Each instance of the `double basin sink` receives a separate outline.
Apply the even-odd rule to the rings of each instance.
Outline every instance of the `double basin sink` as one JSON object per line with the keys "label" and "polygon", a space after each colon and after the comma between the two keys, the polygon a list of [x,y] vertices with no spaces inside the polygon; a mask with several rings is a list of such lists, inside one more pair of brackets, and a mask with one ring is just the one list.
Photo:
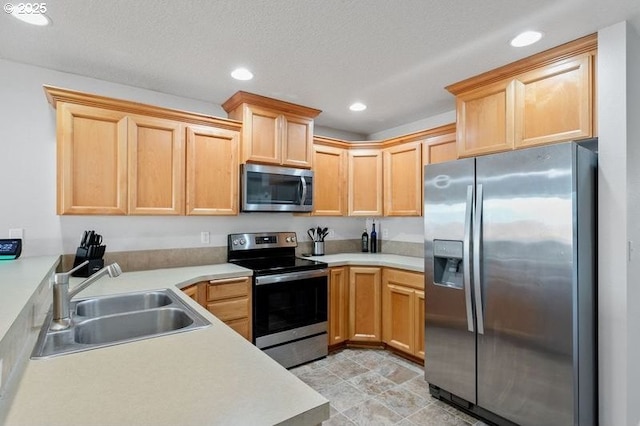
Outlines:
{"label": "double basin sink", "polygon": [[47,315],[31,357],[33,359],[39,359],[104,347],[134,341],[188,331],[209,326],[209,322],[169,289],[90,298],[71,302],[71,325],[67,330],[55,331],[50,329],[52,312]]}

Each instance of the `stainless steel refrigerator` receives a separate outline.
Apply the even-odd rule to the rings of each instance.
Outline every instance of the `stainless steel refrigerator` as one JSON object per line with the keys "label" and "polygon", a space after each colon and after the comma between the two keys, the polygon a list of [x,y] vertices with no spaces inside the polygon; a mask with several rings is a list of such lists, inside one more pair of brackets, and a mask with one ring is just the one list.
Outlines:
{"label": "stainless steel refrigerator", "polygon": [[[425,373],[432,395],[479,415],[497,424],[542,425],[597,425],[596,370],[596,153],[574,142],[563,143],[425,166],[424,207],[425,244]],[[598,145],[592,140],[584,145]]]}

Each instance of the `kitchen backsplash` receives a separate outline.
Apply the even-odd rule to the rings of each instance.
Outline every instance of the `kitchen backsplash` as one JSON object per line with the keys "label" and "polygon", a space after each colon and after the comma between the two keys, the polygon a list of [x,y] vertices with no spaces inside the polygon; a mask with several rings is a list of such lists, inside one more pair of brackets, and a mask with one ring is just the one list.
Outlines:
{"label": "kitchen backsplash", "polygon": [[[227,249],[225,245],[221,247],[185,248],[146,250],[107,252],[104,257],[105,263],[117,262],[124,272],[191,266],[225,263],[227,259]],[[417,257],[422,257],[424,252],[422,244],[397,241],[387,241],[381,240],[380,247],[380,253],[394,254]],[[360,252],[360,239],[350,239],[348,240],[325,240],[325,254]],[[301,256],[312,251],[312,241],[299,242],[296,254]],[[75,254],[64,254],[62,261],[62,270],[69,270],[73,265]]]}

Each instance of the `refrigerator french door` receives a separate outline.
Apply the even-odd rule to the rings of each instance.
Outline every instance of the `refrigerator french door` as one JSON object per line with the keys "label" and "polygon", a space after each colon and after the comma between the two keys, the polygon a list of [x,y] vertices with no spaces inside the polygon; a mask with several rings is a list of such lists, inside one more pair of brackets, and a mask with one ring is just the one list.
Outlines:
{"label": "refrigerator french door", "polygon": [[595,204],[596,154],[590,150],[570,142],[425,166],[425,375],[433,395],[499,424],[542,425],[591,425],[596,423],[595,300]]}

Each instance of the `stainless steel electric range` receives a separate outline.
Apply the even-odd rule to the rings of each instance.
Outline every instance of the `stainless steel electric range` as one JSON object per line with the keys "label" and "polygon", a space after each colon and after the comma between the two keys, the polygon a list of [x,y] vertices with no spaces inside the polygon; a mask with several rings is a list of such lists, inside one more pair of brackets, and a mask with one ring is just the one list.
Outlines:
{"label": "stainless steel electric range", "polygon": [[327,306],[328,267],[326,263],[296,257],[297,238],[295,232],[266,232],[262,233],[228,234],[228,262],[253,270],[253,343],[282,365],[288,368],[326,356],[328,352],[327,323]]}

